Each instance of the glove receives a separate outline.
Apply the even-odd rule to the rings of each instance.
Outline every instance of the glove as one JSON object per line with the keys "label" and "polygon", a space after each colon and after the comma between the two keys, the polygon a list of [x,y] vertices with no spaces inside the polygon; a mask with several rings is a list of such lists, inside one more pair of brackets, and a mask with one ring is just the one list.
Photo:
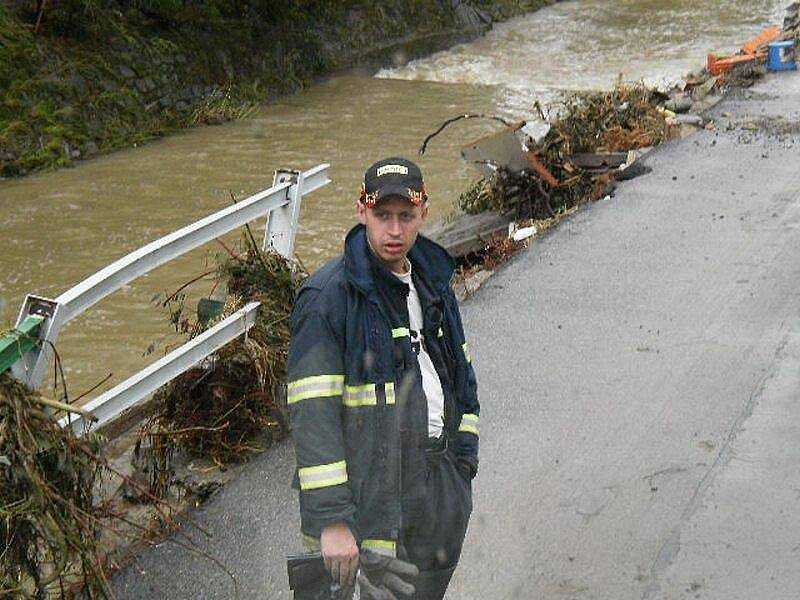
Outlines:
{"label": "glove", "polygon": [[415,589],[414,584],[419,573],[418,569],[415,565],[397,558],[381,555],[368,550],[362,550],[360,558],[359,571],[357,579],[360,590],[360,599],[365,600],[398,600],[398,593],[401,597],[414,595]]}
{"label": "glove", "polygon": [[467,460],[460,457],[457,461],[457,467],[460,472],[467,480],[467,481],[471,481],[475,476],[477,472],[477,467]]}

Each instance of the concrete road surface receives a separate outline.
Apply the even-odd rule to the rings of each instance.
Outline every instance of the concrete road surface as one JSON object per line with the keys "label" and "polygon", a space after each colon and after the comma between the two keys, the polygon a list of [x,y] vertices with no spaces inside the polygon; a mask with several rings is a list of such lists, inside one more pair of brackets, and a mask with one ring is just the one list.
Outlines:
{"label": "concrete road surface", "polygon": [[[448,597],[452,599],[644,599],[795,600],[800,597],[800,135],[800,74],[771,76],[751,90],[725,100],[712,113],[718,129],[665,145],[645,160],[654,171],[621,185],[615,197],[584,210],[538,241],[462,306],[483,403],[481,471],[474,485],[475,508],[463,558]],[[251,462],[243,475],[218,494],[195,517],[214,537],[189,534],[236,577],[240,598],[286,598],[283,555],[298,549],[296,500],[289,488],[292,452],[286,445]],[[113,581],[119,598],[234,598],[233,579],[207,559],[167,542],[148,552]]]}

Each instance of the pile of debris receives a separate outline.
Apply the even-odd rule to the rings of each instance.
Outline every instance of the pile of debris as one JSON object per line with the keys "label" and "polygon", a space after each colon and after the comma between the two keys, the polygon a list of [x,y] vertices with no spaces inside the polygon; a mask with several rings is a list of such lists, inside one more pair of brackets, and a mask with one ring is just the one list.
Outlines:
{"label": "pile of debris", "polygon": [[657,93],[641,84],[631,85],[619,84],[610,92],[587,92],[566,94],[553,112],[556,116],[543,139],[536,141],[521,132],[525,122],[518,123],[497,134],[468,144],[462,151],[462,156],[481,170],[485,177],[459,198],[459,207],[469,215],[491,210],[511,214],[514,219],[546,219],[582,202],[595,200],[605,195],[609,184],[629,165],[629,151],[658,145],[669,136],[669,128],[664,111],[659,108]]}
{"label": "pile of debris", "polygon": [[88,597],[107,596],[109,592],[97,546],[97,537],[104,511],[95,498],[94,490],[106,463],[99,457],[100,439],[91,433],[77,439],[69,427],[61,429],[51,410],[79,410],[47,398],[26,387],[6,373],[0,376],[0,548],[0,597],[43,598],[57,591],[62,598],[70,597],[74,588],[83,588]]}
{"label": "pile of debris", "polygon": [[[626,85],[620,81],[612,91],[566,93],[547,115],[538,102],[535,107],[542,119],[550,124],[547,134],[539,141],[523,134],[524,122],[509,124],[499,132],[466,145],[462,150],[462,157],[480,171],[484,177],[459,197],[459,208],[468,215],[490,211],[508,215],[514,219],[546,219],[577,205],[604,197],[615,179],[632,175],[636,171],[624,173],[640,153],[630,152],[655,146],[668,139],[679,137],[699,127],[712,126],[699,113],[715,101],[712,93],[727,87],[741,87],[749,85],[765,71],[768,45],[778,40],[796,36],[800,26],[797,2],[789,8],[784,28],[771,28],[744,44],[740,51],[730,56],[709,55],[707,66],[702,73],[689,75],[670,89],[662,90],[647,87],[642,83]],[[421,154],[429,140],[447,125],[463,118],[488,117],[484,115],[463,115],[448,121],[422,144]]]}
{"label": "pile of debris", "polygon": [[800,41],[800,2],[793,2],[787,9],[787,13],[783,25],[783,35],[784,39],[792,39]]}
{"label": "pile of debris", "polygon": [[[218,466],[242,459],[247,453],[262,451],[287,434],[289,428],[284,390],[290,335],[290,318],[296,291],[306,278],[306,271],[275,252],[262,252],[249,231],[244,237],[244,251],[237,254],[232,252],[220,262],[215,287],[227,284],[227,299],[218,303],[218,310],[210,317],[201,310],[196,322],[187,328],[193,337],[252,301],[261,302],[256,323],[247,334],[219,349],[212,358],[173,380],[156,393],[156,413],[145,425],[134,453],[134,461],[150,473],[150,492],[159,497],[164,497],[173,478],[172,459],[176,450],[185,451],[190,456],[207,458]],[[205,298],[199,308],[210,303]]]}
{"label": "pile of debris", "polygon": [[422,143],[420,154],[424,153],[429,141],[452,123],[463,119],[484,118],[503,122],[504,128],[495,133],[470,143],[462,148],[461,157],[480,171],[482,177],[458,198],[458,215],[426,232],[454,254],[462,267],[457,289],[462,289],[462,296],[471,294],[496,266],[527,245],[531,236],[546,229],[581,205],[611,195],[617,181],[633,178],[651,170],[637,160],[651,148],[667,140],[686,136],[700,128],[715,129],[715,124],[701,113],[719,100],[726,89],[748,87],[766,72],[768,49],[774,41],[800,38],[800,3],[795,2],[789,8],[783,29],[771,27],[730,56],[709,55],[706,68],[696,74],[690,74],[669,89],[650,88],[642,83],[626,85],[620,81],[612,91],[567,93],[546,113],[537,101],[535,108],[550,128],[545,136],[537,140],[524,133],[525,122],[510,123],[497,116],[478,114],[460,115],[446,121]]}

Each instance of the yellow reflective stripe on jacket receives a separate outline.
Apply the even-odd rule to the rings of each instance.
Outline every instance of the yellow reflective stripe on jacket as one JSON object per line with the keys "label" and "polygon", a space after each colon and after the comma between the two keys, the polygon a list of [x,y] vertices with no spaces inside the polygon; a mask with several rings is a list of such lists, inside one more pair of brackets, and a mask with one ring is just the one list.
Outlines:
{"label": "yellow reflective stripe on jacket", "polygon": [[[353,386],[347,385],[344,387],[343,404],[350,408],[358,408],[364,406],[373,406],[377,405],[377,384],[373,383],[363,384],[364,385]],[[385,404],[395,404],[395,388],[393,382],[388,382],[384,384]]]}
{"label": "yellow reflective stripe on jacket", "polygon": [[396,557],[396,542],[391,540],[369,539],[364,539],[361,544],[361,548],[380,554],[393,557]]}
{"label": "yellow reflective stripe on jacket", "polygon": [[376,384],[371,383],[357,386],[352,386],[346,385],[344,389],[343,404],[348,407],[355,408],[362,406],[377,405]]}
{"label": "yellow reflective stripe on jacket", "polygon": [[392,329],[392,337],[395,338],[406,337],[410,337],[410,329],[403,327],[399,327],[401,328],[396,328]]}
{"label": "yellow reflective stripe on jacket", "polygon": [[444,334],[442,329],[441,326],[438,330],[437,335],[437,337],[442,338]]}
{"label": "yellow reflective stripe on jacket", "polygon": [[311,398],[336,396],[342,394],[344,385],[344,375],[318,375],[304,378],[293,381],[288,384],[288,404],[292,404],[304,400]]}
{"label": "yellow reflective stripe on jacket", "polygon": [[314,537],[306,534],[302,534],[302,542],[305,549],[312,552],[318,551],[321,549],[321,545],[320,538]]}
{"label": "yellow reflective stripe on jacket", "polygon": [[479,417],[476,415],[467,413],[462,416],[462,419],[458,429],[458,431],[462,432],[468,432],[473,434],[479,437]]}
{"label": "yellow reflective stripe on jacket", "polygon": [[395,386],[393,382],[387,382],[384,387],[385,391],[385,400],[386,404],[395,404],[396,399],[395,396]]}
{"label": "yellow reflective stripe on jacket", "polygon": [[347,469],[345,459],[334,463],[300,468],[298,472],[301,490],[312,490],[342,484],[348,481]]}
{"label": "yellow reflective stripe on jacket", "polygon": [[469,350],[468,345],[465,341],[462,346],[463,352],[467,363],[471,363],[471,356]]}

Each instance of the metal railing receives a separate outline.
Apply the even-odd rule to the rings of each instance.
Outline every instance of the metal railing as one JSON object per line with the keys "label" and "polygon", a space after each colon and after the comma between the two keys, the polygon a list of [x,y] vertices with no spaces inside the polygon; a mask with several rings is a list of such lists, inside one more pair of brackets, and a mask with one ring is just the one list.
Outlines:
{"label": "metal railing", "polygon": [[[28,295],[20,311],[15,329],[21,333],[0,340],[0,361],[9,362],[13,376],[34,388],[39,386],[49,366],[60,331],[66,324],[105,297],[139,277],[176,258],[257,218],[269,215],[263,245],[264,249],[271,248],[289,258],[293,255],[302,197],[330,182],[328,164],[322,164],[305,172],[276,170],[271,187],[144,246],[109,265],[54,299]],[[101,426],[149,395],[159,387],[190,368],[253,326],[259,303],[251,303],[136,374],[82,406],[96,418],[95,426]],[[67,416],[61,422],[65,427],[68,423],[79,434],[86,430],[87,418]],[[35,333],[37,338],[34,342],[29,339]]]}

